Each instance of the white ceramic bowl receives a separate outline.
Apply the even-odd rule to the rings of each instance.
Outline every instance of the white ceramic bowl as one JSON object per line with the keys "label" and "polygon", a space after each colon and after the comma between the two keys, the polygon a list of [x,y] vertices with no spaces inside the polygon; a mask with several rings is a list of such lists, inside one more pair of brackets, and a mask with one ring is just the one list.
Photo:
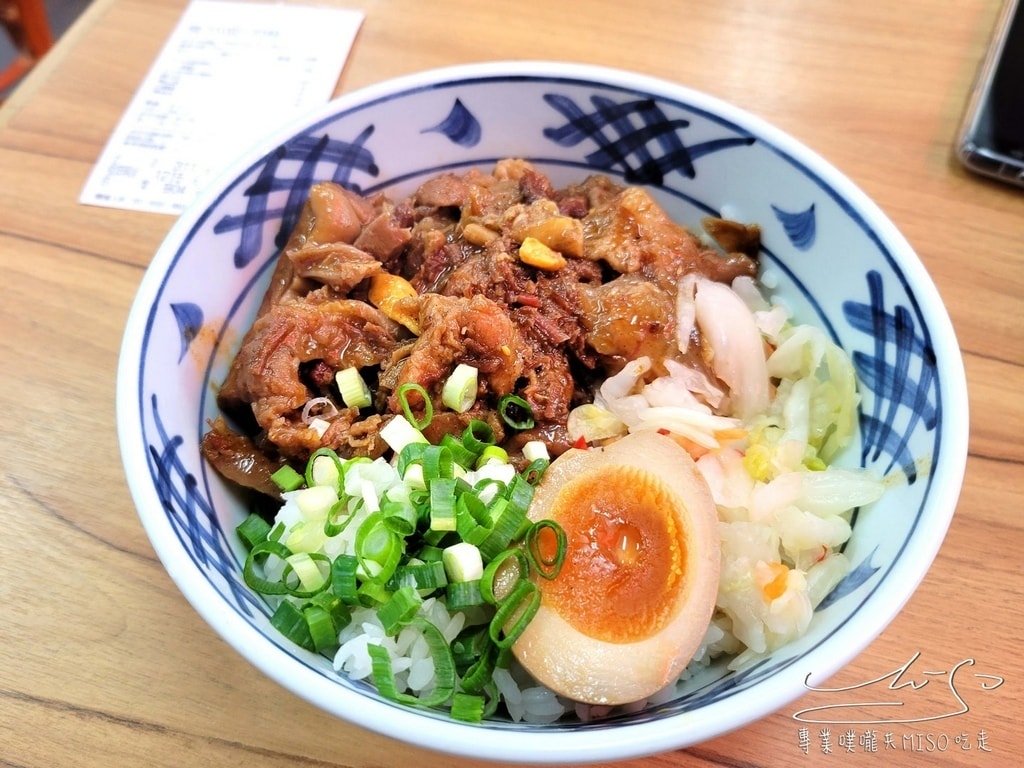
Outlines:
{"label": "white ceramic bowl", "polygon": [[[746,112],[682,86],[629,73],[585,66],[515,62],[458,67],[405,77],[343,96],[247,153],[177,222],[143,279],[125,333],[118,377],[118,431],[130,488],[148,536],[170,575],[201,616],[252,664],[291,691],[345,720],[425,747],[480,758],[555,764],[613,760],[688,746],[750,723],[801,696],[808,675],[822,681],[862,650],[895,616],[928,570],[947,529],[960,489],[968,437],[966,385],[960,355],[950,322],[932,282],[911,248],[882,212],[842,174],[792,138]],[[529,159],[560,186],[600,171],[617,181],[648,185],[676,220],[689,225],[712,213],[762,225],[763,262],[781,278],[779,291],[802,321],[818,323],[854,357],[863,391],[860,442],[843,460],[887,474],[902,470],[907,477],[857,520],[846,550],[856,568],[816,612],[808,634],[742,673],[714,669],[688,682],[670,703],[607,721],[540,726],[498,721],[473,726],[389,703],[368,686],[336,675],[329,660],[288,644],[268,623],[268,606],[246,588],[239,571],[245,556],[232,531],[245,512],[238,498],[200,458],[199,441],[216,409],[213,394],[260,300],[279,249],[313,180],[334,179],[363,192],[385,189],[400,196],[440,171],[484,168],[509,155]]]}

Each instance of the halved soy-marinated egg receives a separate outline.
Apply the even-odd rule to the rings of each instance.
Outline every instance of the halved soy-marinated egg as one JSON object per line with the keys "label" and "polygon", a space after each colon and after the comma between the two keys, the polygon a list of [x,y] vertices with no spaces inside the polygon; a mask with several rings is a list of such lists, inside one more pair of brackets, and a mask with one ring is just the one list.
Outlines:
{"label": "halved soy-marinated egg", "polygon": [[531,519],[553,519],[565,530],[567,547],[563,564],[555,579],[535,578],[541,593],[540,609],[512,647],[517,659],[535,678],[558,693],[582,703],[612,705],[644,700],[677,678],[698,649],[712,617],[719,580],[720,550],[716,511],[708,489],[689,455],[670,438],[651,431],[631,434],[603,448],[568,451],[553,462],[538,487],[530,512]]}

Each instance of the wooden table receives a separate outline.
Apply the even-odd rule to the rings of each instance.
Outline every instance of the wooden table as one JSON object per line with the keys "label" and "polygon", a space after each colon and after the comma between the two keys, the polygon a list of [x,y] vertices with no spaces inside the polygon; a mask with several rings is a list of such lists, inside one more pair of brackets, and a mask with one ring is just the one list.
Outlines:
{"label": "wooden table", "polygon": [[[950,154],[961,111],[1001,0],[810,0],[678,2],[667,0],[487,3],[452,0],[350,0],[367,14],[337,93],[424,68],[498,58],[552,58],[604,64],[669,78],[724,98],[771,121],[827,157],[875,199],[914,245],[948,305],[964,353],[970,388],[972,428],[965,486],[946,542],[920,589],[883,635],[831,682],[847,686],[886,674],[913,660],[913,671],[965,669],[984,675],[962,692],[970,712],[928,723],[879,725],[875,742],[862,730],[830,733],[831,755],[818,728],[803,732],[792,716],[803,700],[751,726],[688,750],[630,762],[632,768],[679,766],[1019,765],[1024,752],[1022,576],[1024,461],[1024,343],[1021,332],[1024,286],[1024,193],[967,175]],[[0,764],[16,766],[468,766],[472,763],[412,748],[335,720],[259,675],[205,625],[167,577],[136,518],[123,475],[114,426],[114,378],[123,323],[141,276],[173,220],[166,216],[82,206],[77,197],[101,149],[183,9],[186,0],[98,0],[0,111],[0,255],[3,263],[0,347]]]}

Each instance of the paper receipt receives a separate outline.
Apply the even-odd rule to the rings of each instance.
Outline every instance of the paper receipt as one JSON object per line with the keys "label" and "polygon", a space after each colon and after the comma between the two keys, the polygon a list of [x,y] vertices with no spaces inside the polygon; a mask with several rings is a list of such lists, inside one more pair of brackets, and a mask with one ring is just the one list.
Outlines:
{"label": "paper receipt", "polygon": [[227,0],[193,0],[184,12],[109,139],[81,192],[80,203],[179,215],[236,156],[290,120],[330,99],[364,16],[358,10]]}

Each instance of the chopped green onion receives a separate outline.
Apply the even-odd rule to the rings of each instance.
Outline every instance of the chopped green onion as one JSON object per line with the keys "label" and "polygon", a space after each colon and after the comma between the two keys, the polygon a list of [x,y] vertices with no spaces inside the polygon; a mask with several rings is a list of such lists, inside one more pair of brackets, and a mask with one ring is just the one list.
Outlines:
{"label": "chopped green onion", "polygon": [[326,538],[321,524],[316,521],[297,521],[288,531],[287,537],[283,543],[293,552],[315,552],[321,548]]}
{"label": "chopped green onion", "polygon": [[282,580],[272,581],[265,578],[257,572],[257,568],[265,563],[268,558],[275,557],[283,561],[293,553],[284,545],[271,539],[267,539],[253,547],[248,554],[243,569],[243,579],[250,588],[259,593],[270,595],[283,595],[288,593],[289,589]]}
{"label": "chopped green onion", "polygon": [[491,560],[507,548],[516,537],[526,517],[526,510],[513,504],[502,498],[497,498],[489,511],[492,517],[492,525],[486,537],[479,545],[482,556],[486,560]]}
{"label": "chopped green onion", "polygon": [[354,605],[359,602],[357,574],[358,560],[354,555],[342,554],[333,559],[331,573],[331,592],[348,605]]}
{"label": "chopped green onion", "polygon": [[397,590],[404,586],[410,586],[417,590],[428,590],[432,591],[446,586],[449,581],[446,574],[444,564],[440,561],[428,562],[400,565],[395,571],[388,584],[388,589]]}
{"label": "chopped green onion", "polygon": [[420,513],[421,521],[427,521],[429,518],[429,503],[430,495],[428,490],[425,487],[421,489],[415,488],[409,488],[409,501],[413,506],[417,508]]}
{"label": "chopped green onion", "polygon": [[382,427],[379,433],[381,438],[386,442],[391,449],[397,453],[401,453],[406,446],[417,443],[429,444],[428,440],[422,433],[411,421],[401,414],[396,414]]}
{"label": "chopped green onion", "polygon": [[403,481],[410,490],[423,491],[427,490],[427,484],[422,463],[409,464],[401,474]]}
{"label": "chopped green onion", "polygon": [[306,622],[309,635],[314,648],[318,652],[322,652],[338,644],[338,633],[335,628],[334,622],[330,614],[325,608],[312,603],[305,606],[302,610],[303,617]]}
{"label": "chopped green onion", "polygon": [[491,461],[497,461],[501,463],[508,463],[508,452],[503,448],[496,445],[487,445],[480,454],[475,463],[475,468],[479,469]]}
{"label": "chopped green onion", "polygon": [[365,511],[371,514],[380,511],[380,501],[378,498],[376,488],[371,480],[367,479],[360,480],[358,491],[358,496],[362,501],[362,506]]}
{"label": "chopped green onion", "polygon": [[424,478],[428,484],[439,478],[453,479],[455,475],[455,462],[451,451],[443,446],[437,446],[429,445],[422,452],[420,460],[423,466]]}
{"label": "chopped green onion", "polygon": [[416,615],[422,603],[422,599],[414,587],[406,585],[400,588],[392,594],[390,598],[377,610],[377,616],[381,623],[386,634],[390,636],[395,634]]}
{"label": "chopped green onion", "polygon": [[506,669],[510,668],[515,657],[511,647],[507,647],[498,649],[497,656],[495,663],[496,668]]}
{"label": "chopped green onion", "polygon": [[[449,531],[436,531],[428,529],[422,533],[422,538],[428,545],[442,548],[450,543],[457,541],[457,533]],[[427,514],[429,517],[429,509],[425,507]]]}
{"label": "chopped green onion", "polygon": [[380,511],[369,515],[360,525],[356,532],[355,553],[359,561],[359,566],[369,579],[384,583],[389,580],[400,560],[403,553],[404,539],[393,532],[384,522],[384,516]]}
{"label": "chopped green onion", "polygon": [[526,556],[519,547],[513,547],[502,552],[487,564],[480,581],[481,593],[486,602],[496,606],[501,602],[514,590],[518,583],[525,581],[529,567],[529,562]]}
{"label": "chopped green onion", "polygon": [[419,559],[428,562],[442,561],[444,548],[425,543],[421,548],[418,555]]}
{"label": "chopped green onion", "polygon": [[[404,445],[400,450],[395,450],[398,457],[396,467],[398,474],[403,476],[411,466],[421,465],[423,454],[431,445],[424,437],[422,440],[411,442]],[[394,417],[399,418],[405,419],[403,417]]]}
{"label": "chopped green onion", "polygon": [[539,590],[534,583],[526,579],[521,579],[509,595],[501,601],[489,625],[489,635],[499,650],[510,648],[521,635],[538,611],[541,599]]}
{"label": "chopped green onion", "polygon": [[492,518],[488,506],[478,493],[472,492],[462,494],[459,498],[460,511],[464,516],[468,515],[468,519],[477,524],[486,528],[490,527],[492,523]]}
{"label": "chopped green onion", "polygon": [[344,531],[354,518],[359,508],[360,504],[350,504],[349,499],[342,499],[333,505],[324,520],[323,531],[324,535],[329,538],[336,536]]}
{"label": "chopped green onion", "polygon": [[499,496],[503,498],[507,488],[507,484],[500,479],[484,477],[477,482],[473,487],[473,491],[481,502],[485,505],[491,505]]}
{"label": "chopped green onion", "polygon": [[485,698],[481,695],[476,695],[460,692],[456,692],[453,696],[449,715],[455,720],[476,724],[482,722],[485,705]]}
{"label": "chopped green onion", "polygon": [[499,415],[507,425],[514,429],[521,430],[531,429],[535,424],[532,408],[528,402],[520,396],[509,394],[499,399],[498,410]]}
{"label": "chopped green onion", "polygon": [[464,493],[457,497],[456,506],[456,529],[462,540],[474,545],[480,545],[490,533],[492,526],[491,519],[486,505],[480,497],[472,493]]}
{"label": "chopped green onion", "polygon": [[465,429],[462,435],[461,440],[464,446],[475,455],[479,455],[486,447],[495,443],[496,437],[494,430],[487,422],[479,419],[472,419]]}
{"label": "chopped green onion", "polygon": [[461,681],[461,685],[464,691],[471,694],[476,694],[482,692],[487,684],[492,681],[495,664],[498,654],[498,648],[490,639],[488,632],[483,632],[478,636],[484,647],[479,651],[479,656],[467,669]]}
{"label": "chopped green onion", "polygon": [[450,645],[455,665],[460,674],[464,673],[477,662],[490,642],[486,627],[482,629],[478,626],[471,626],[462,630]]}
{"label": "chopped green onion", "polygon": [[492,717],[496,713],[501,697],[496,685],[492,681],[485,684],[482,694],[485,698],[485,703],[482,718],[485,719]]}
{"label": "chopped green onion", "polygon": [[365,408],[372,404],[371,391],[357,368],[349,367],[336,372],[335,379],[341,396],[346,406],[354,408]]}
{"label": "chopped green onion", "polygon": [[524,517],[519,530],[514,537],[514,541],[520,542],[525,539],[526,534],[528,530],[533,523],[528,517]]}
{"label": "chopped green onion", "polygon": [[271,479],[282,491],[287,492],[293,491],[301,488],[304,483],[304,479],[302,475],[289,465],[283,465],[271,475]]}
{"label": "chopped green onion", "polygon": [[385,497],[380,508],[384,515],[384,524],[397,535],[405,538],[412,535],[416,531],[419,515],[418,511],[412,503],[404,501],[395,501]]}
{"label": "chopped green onion", "polygon": [[250,513],[244,521],[236,527],[236,532],[248,550],[263,541],[267,540],[271,530],[270,524],[257,513]]}
{"label": "chopped green onion", "polygon": [[539,458],[534,460],[522,471],[521,475],[530,486],[535,486],[540,482],[550,463],[549,459]]}
{"label": "chopped green onion", "polygon": [[[416,382],[406,382],[399,387],[397,391],[398,400],[405,418],[418,430],[423,430],[431,423],[433,416],[433,405],[425,388]],[[414,392],[420,395],[423,401],[424,415],[422,421],[416,418],[408,399],[408,392]]]}
{"label": "chopped green onion", "polygon": [[315,650],[313,639],[310,633],[308,623],[301,609],[286,599],[278,605],[270,619],[270,623],[288,639],[298,645],[310,651]]}
{"label": "chopped green onion", "polygon": [[[238,527],[238,534],[251,552],[242,573],[248,585],[266,594],[284,597],[273,621],[280,631],[302,647],[326,654],[338,646],[339,632],[352,621],[352,606],[374,608],[386,634],[396,636],[407,625],[421,629],[435,666],[435,682],[423,693],[398,691],[389,650],[371,641],[372,680],[383,696],[408,705],[449,707],[453,718],[475,723],[495,710],[501,697],[493,681],[494,669],[512,663],[511,649],[539,608],[541,595],[531,571],[553,579],[565,558],[565,532],[550,520],[532,524],[526,514],[540,479],[551,461],[545,443],[535,440],[523,447],[527,468],[519,473],[497,442],[499,424],[471,418],[460,436],[446,434],[433,446],[421,432],[431,422],[434,406],[425,387],[409,382],[396,391],[402,412],[389,417],[380,433],[397,457],[391,463],[401,482],[395,485],[375,468],[352,470],[352,460],[343,460],[330,448],[320,448],[310,456],[303,475],[288,467],[281,478],[297,492],[291,500],[302,517],[274,528],[256,515]],[[423,599],[441,596],[449,611],[470,611],[472,625],[449,645],[439,629],[420,615]],[[533,414],[526,399],[514,395],[501,398],[499,416],[515,430],[533,427]],[[457,392],[441,393],[438,402],[464,413],[473,407],[477,389],[463,381]],[[328,539],[339,535],[351,526],[357,528],[340,554],[332,559],[323,553]]]}
{"label": "chopped green onion", "polygon": [[[556,521],[549,519],[544,519],[536,522],[528,529],[525,538],[526,553],[531,564],[538,574],[547,579],[554,579],[560,571],[564,563],[567,549],[567,536],[563,528]],[[540,540],[545,531],[550,531],[555,538],[553,551],[545,551],[553,549]]]}
{"label": "chopped green onion", "polygon": [[530,440],[523,445],[522,449],[522,453],[527,462],[532,462],[541,459],[550,461],[550,455],[546,444],[540,440]]}
{"label": "chopped green onion", "polygon": [[358,588],[358,602],[363,605],[371,607],[376,606],[378,607],[386,603],[390,598],[392,593],[387,588],[386,584],[376,579],[362,581]]}
{"label": "chopped green onion", "polygon": [[381,645],[371,643],[367,647],[372,663],[372,679],[382,696],[400,703],[425,707],[434,707],[442,705],[450,699],[455,691],[456,675],[453,657],[448,643],[441,631],[432,623],[421,617],[415,617],[409,624],[420,629],[426,642],[434,663],[435,677],[434,687],[427,693],[422,696],[399,692],[395,683],[389,651]]}
{"label": "chopped green onion", "polygon": [[515,475],[505,491],[505,498],[515,507],[525,513],[532,502],[535,491],[533,486],[521,475]]}
{"label": "chopped green onion", "polygon": [[351,613],[345,602],[331,591],[322,591],[311,598],[308,604],[318,606],[328,612],[334,626],[335,639],[340,631],[351,623],[352,617]]}
{"label": "chopped green onion", "polygon": [[[330,581],[331,560],[325,555],[317,552],[296,552],[285,559],[286,564],[282,579],[289,586],[289,590],[292,595],[298,597],[309,597],[321,591],[327,587]],[[293,585],[289,579],[293,574],[299,582]]]}
{"label": "chopped green onion", "polygon": [[461,582],[479,580],[483,574],[483,560],[479,548],[471,543],[463,541],[443,549],[442,560],[444,570],[451,582]]}
{"label": "chopped green onion", "polygon": [[459,465],[466,468],[472,467],[477,460],[477,454],[465,447],[460,439],[451,434],[447,433],[441,438],[439,445],[450,451],[454,462]]}
{"label": "chopped green onion", "polygon": [[451,478],[438,477],[430,481],[429,487],[430,497],[430,529],[436,531],[449,531],[456,530],[456,481]]}
{"label": "chopped green onion", "polygon": [[480,588],[480,579],[466,581],[450,582],[445,587],[447,607],[449,611],[463,610],[485,604]]}
{"label": "chopped green onion", "polygon": [[395,683],[391,657],[388,649],[377,643],[368,643],[366,650],[371,659],[371,672],[374,685],[383,697],[398,701],[403,694],[399,692]]}
{"label": "chopped green onion", "polygon": [[325,446],[316,450],[310,457],[307,463],[305,479],[306,486],[323,486],[331,488],[337,492],[342,486],[344,470],[342,461],[334,450]]}
{"label": "chopped green onion", "polygon": [[445,383],[442,390],[442,401],[445,406],[459,413],[463,413],[469,410],[476,401],[478,382],[478,369],[465,363],[460,363],[455,368]]}

